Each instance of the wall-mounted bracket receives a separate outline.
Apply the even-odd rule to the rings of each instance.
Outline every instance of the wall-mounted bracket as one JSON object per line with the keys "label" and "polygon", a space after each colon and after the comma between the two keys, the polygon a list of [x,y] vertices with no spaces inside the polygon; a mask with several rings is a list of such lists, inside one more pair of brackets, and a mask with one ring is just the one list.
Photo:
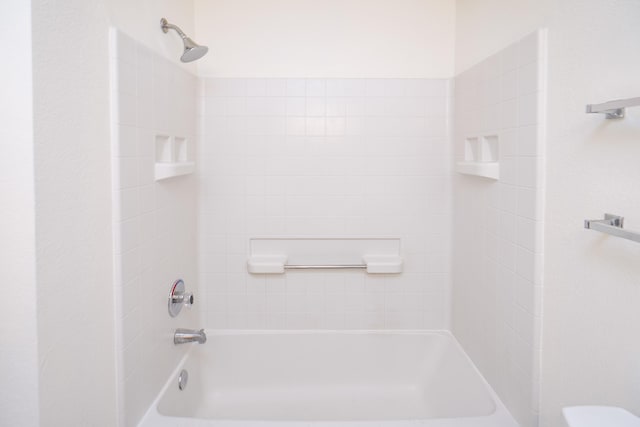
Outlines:
{"label": "wall-mounted bracket", "polygon": [[605,218],[601,220],[584,220],[584,228],[593,230],[608,234],[640,243],[640,233],[624,229],[624,219],[622,216],[611,214],[605,214]]}
{"label": "wall-mounted bracket", "polygon": [[611,101],[599,104],[588,104],[586,107],[586,113],[600,113],[605,114],[606,119],[621,119],[625,117],[626,109],[628,107],[640,106],[640,97],[633,98]]}

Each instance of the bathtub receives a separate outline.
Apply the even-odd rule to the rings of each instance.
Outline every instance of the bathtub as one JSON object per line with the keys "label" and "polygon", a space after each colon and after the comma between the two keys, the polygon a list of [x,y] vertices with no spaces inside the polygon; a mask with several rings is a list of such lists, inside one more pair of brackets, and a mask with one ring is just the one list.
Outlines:
{"label": "bathtub", "polygon": [[[452,427],[517,427],[517,424],[450,333],[438,331],[386,332],[355,331],[343,332],[332,331],[242,332],[209,331],[207,344],[192,346],[141,421],[138,427],[268,427],[283,425],[291,427],[314,426],[402,427],[407,426]],[[188,371],[189,380],[183,391],[178,388],[178,375],[184,368]]]}

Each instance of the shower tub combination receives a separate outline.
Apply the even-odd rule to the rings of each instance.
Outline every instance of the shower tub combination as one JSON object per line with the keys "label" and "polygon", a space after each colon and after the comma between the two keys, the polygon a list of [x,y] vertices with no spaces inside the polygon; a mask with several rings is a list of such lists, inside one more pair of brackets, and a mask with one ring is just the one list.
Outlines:
{"label": "shower tub combination", "polygon": [[[517,424],[450,333],[442,331],[380,332],[291,332],[239,332],[209,331],[207,344],[193,346],[169,379],[138,427],[263,427],[281,425],[293,427],[310,426],[339,426],[517,427]],[[183,369],[188,371],[189,381],[182,391],[178,386],[178,378]]]}

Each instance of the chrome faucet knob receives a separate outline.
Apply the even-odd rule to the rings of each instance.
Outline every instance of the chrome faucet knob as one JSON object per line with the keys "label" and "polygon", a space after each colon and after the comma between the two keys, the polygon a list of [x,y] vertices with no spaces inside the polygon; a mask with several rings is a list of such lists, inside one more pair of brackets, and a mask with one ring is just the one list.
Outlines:
{"label": "chrome faucet knob", "polygon": [[183,293],[175,292],[171,298],[173,303],[179,304],[183,304],[187,306],[189,306],[193,305],[194,301],[194,297],[192,293],[183,292],[185,293]]}
{"label": "chrome faucet knob", "polygon": [[180,312],[183,306],[189,306],[193,305],[194,301],[194,297],[192,293],[185,292],[185,287],[183,279],[178,279],[172,284],[169,296],[168,306],[168,310],[171,317],[177,316]]}
{"label": "chrome faucet knob", "polygon": [[194,297],[192,293],[185,293],[183,297],[184,299],[184,304],[189,307],[193,305],[194,301]]}

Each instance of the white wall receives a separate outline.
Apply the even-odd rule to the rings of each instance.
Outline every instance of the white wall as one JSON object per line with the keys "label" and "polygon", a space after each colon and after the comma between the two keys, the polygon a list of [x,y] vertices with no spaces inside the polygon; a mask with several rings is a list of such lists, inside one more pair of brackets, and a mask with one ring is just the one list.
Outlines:
{"label": "white wall", "polygon": [[455,71],[457,75],[509,45],[516,42],[526,35],[541,27],[546,23],[550,4],[554,1],[551,0],[456,0],[455,30]]}
{"label": "white wall", "polygon": [[38,336],[41,425],[115,425],[115,390],[114,361],[113,298],[111,280],[111,249],[108,96],[107,19],[102,1],[70,1],[63,4],[40,1],[33,1],[33,44],[35,169],[38,302]]}
{"label": "white wall", "polygon": [[[640,92],[640,57],[638,53],[640,3],[633,1],[571,1],[562,1],[555,9],[550,26],[549,125],[547,179],[547,204],[545,304],[542,387],[542,426],[561,426],[559,412],[562,406],[576,404],[609,404],[623,406],[640,416],[640,340],[640,326],[638,311],[640,304],[640,248],[638,244],[582,229],[584,218],[601,218],[606,211],[626,216],[626,228],[640,230],[640,199],[638,195],[640,172],[636,161],[640,156],[640,109],[629,109],[627,118],[621,121],[605,121],[601,115],[584,114],[585,104],[638,96]],[[615,37],[615,43],[605,39],[603,35]]]}
{"label": "white wall", "polygon": [[169,22],[178,26],[188,35],[192,37],[195,31],[194,20],[194,7],[193,0],[105,0],[111,25],[119,29],[155,52],[188,69],[195,73],[195,63],[183,64],[178,60],[183,50],[182,40],[174,30],[166,34],[161,31],[159,22],[162,17],[166,18]]}
{"label": "white wall", "polygon": [[[205,79],[202,105],[199,167],[200,193],[200,281],[207,294],[207,328],[290,329],[383,329],[448,328],[448,296],[450,276],[450,200],[448,80],[416,79]],[[288,272],[284,275],[249,275],[246,267],[248,238],[263,236],[400,236],[405,271],[398,275],[368,275],[362,272]]]}
{"label": "white wall", "polygon": [[[58,3],[34,1],[32,5],[34,72],[33,78],[35,166],[37,277],[37,296],[19,298],[16,307],[23,301],[37,301],[40,417],[43,425],[97,425],[112,426],[117,424],[114,313],[111,228],[108,29],[110,24],[124,27],[177,64],[182,50],[179,37],[174,34],[165,35],[159,30],[158,21],[163,15],[193,32],[192,2],[130,2],[93,0]],[[20,197],[28,197],[29,178],[21,175],[21,185],[27,185]],[[34,402],[25,396],[25,405],[33,418],[38,412],[28,406]],[[35,350],[35,339],[22,358],[29,364],[28,351]],[[29,48],[13,42],[12,46],[27,53]],[[28,162],[28,152],[14,151],[14,155],[26,155],[22,163]],[[30,28],[23,20],[15,19],[21,28]],[[36,320],[35,312],[28,316],[32,323]],[[29,280],[28,269],[20,276]],[[20,212],[21,218],[28,218],[28,212]],[[28,72],[23,72],[22,79],[29,78]],[[20,41],[31,42],[26,35]],[[30,172],[26,164],[21,171]],[[27,375],[25,384],[32,384]],[[16,108],[23,116],[28,113]],[[24,124],[15,119],[16,126]],[[6,26],[7,31],[16,29]]]}
{"label": "white wall", "polygon": [[0,118],[0,207],[0,267],[5,285],[5,292],[9,299],[0,312],[0,335],[2,339],[0,354],[0,372],[4,385],[0,393],[0,425],[23,426],[36,426],[39,422],[38,397],[38,363],[37,342],[35,260],[35,241],[32,116],[33,112],[31,30],[31,3],[18,0],[0,2],[0,14],[6,21],[0,28],[0,46],[7,59],[0,70]]}
{"label": "white wall", "polygon": [[[627,218],[629,228],[640,228],[640,208],[636,194],[640,177],[636,162],[640,148],[637,143],[640,117],[637,109],[629,109],[626,120],[613,122],[584,113],[585,104],[636,96],[640,89],[637,77],[640,71],[636,42],[640,37],[637,21],[640,16],[640,3],[633,1],[568,0],[550,3],[526,2],[508,15],[477,12],[478,8],[510,10],[511,1],[491,2],[458,1],[458,15],[477,18],[457,27],[457,56],[468,58],[479,58],[496,49],[495,43],[508,44],[520,27],[523,34],[532,25],[547,26],[549,30],[548,119],[547,146],[544,317],[541,384],[541,426],[559,427],[564,425],[560,411],[563,406],[578,404],[611,404],[624,406],[640,416],[638,360],[640,356],[640,342],[636,338],[640,331],[637,308],[640,303],[640,265],[637,261],[640,249],[636,244],[582,229],[583,218],[599,218],[604,212],[619,213]],[[499,28],[504,24],[510,29],[476,45],[482,29]],[[464,46],[473,46],[473,55],[460,49]],[[545,17],[536,23],[531,17]],[[466,68],[460,59],[458,69]]]}
{"label": "white wall", "polygon": [[394,1],[346,0],[197,0],[195,4],[196,28],[196,41],[210,46],[211,53],[198,62],[199,75],[210,77],[282,77],[421,78],[451,78],[453,73],[455,1],[451,0],[398,0]]}

